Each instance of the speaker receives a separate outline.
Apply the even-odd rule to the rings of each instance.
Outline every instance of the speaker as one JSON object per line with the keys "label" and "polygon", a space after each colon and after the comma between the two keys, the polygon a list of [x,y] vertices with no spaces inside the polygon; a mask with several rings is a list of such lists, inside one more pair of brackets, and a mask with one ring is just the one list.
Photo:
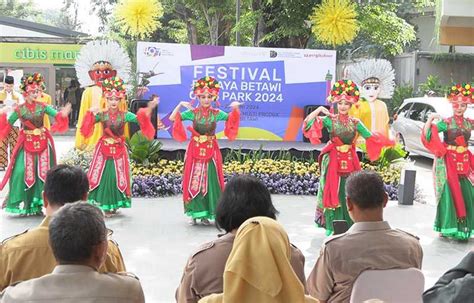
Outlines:
{"label": "speaker", "polygon": [[404,169],[401,174],[399,186],[398,191],[398,205],[413,205],[413,203],[415,192],[416,170],[412,169]]}
{"label": "speaker", "polygon": [[[304,118],[305,118],[318,107],[322,106],[330,110],[330,106],[326,105],[308,105],[304,107]],[[327,143],[329,140],[329,133],[326,128],[324,128],[322,129],[322,133],[321,142],[323,143]],[[309,142],[309,139],[304,136],[303,137],[303,141],[305,142]],[[319,116],[323,116],[322,112]]]}
{"label": "speaker", "polygon": [[[131,101],[130,110],[131,112],[136,114],[140,108],[145,108],[150,100],[134,99]],[[156,130],[157,128],[157,113],[158,107],[156,107],[152,110],[151,117],[151,121]],[[131,136],[135,133],[140,130],[140,128],[138,124],[134,123],[129,123],[130,136]],[[156,138],[156,131],[154,137]]]}

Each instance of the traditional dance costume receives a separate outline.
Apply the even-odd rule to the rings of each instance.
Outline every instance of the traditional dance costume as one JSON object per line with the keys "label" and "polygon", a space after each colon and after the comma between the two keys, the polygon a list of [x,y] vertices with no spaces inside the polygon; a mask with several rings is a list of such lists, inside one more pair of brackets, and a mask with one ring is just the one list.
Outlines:
{"label": "traditional dance costume", "polygon": [[[82,47],[75,64],[76,72],[80,83],[82,87],[86,87],[82,95],[78,118],[75,145],[76,149],[85,150],[94,149],[103,134],[102,124],[98,124],[94,127],[93,132],[88,138],[84,137],[80,130],[83,124],[83,120],[91,107],[98,107],[102,110],[106,110],[106,102],[102,95],[102,91],[100,86],[100,82],[118,75],[126,82],[130,73],[131,63],[129,58],[126,52],[117,42],[101,40],[88,42],[85,46]],[[126,112],[128,108],[125,98],[119,104],[119,110]],[[124,133],[127,138],[129,136],[128,125],[125,124]]]}
{"label": "traditional dance costume", "polygon": [[[240,113],[238,109],[234,109],[230,114],[216,108],[199,106],[195,109],[191,110],[187,110],[182,113],[178,112],[173,125],[173,137],[179,141],[186,141],[186,135],[182,121],[192,121],[193,125],[187,128],[191,133],[191,138],[186,152],[183,177],[183,190],[184,212],[193,219],[215,219],[215,210],[221,193],[224,188],[223,161],[215,134],[217,122],[222,121],[226,121],[224,133],[229,140],[234,140],[237,136],[240,117]],[[194,86],[194,94],[197,95],[208,92],[217,98],[219,90],[219,84],[213,77],[206,77],[197,81]]]}
{"label": "traditional dance costume", "polygon": [[[331,139],[321,152],[319,157],[320,171],[320,178],[317,196],[317,207],[315,221],[318,226],[325,228],[328,235],[333,232],[332,221],[337,220],[346,220],[350,227],[353,223],[347,211],[345,191],[345,182],[350,173],[362,169],[357,155],[355,143],[358,135],[362,136],[366,141],[368,157],[372,162],[378,158],[383,147],[395,144],[379,133],[371,133],[361,121],[346,114],[338,114],[331,117],[327,116],[323,118],[317,117],[304,123],[303,128],[303,133],[314,144],[320,144],[323,127],[327,129]],[[339,80],[333,87],[330,98],[331,102],[338,102],[343,99],[352,104],[357,102],[359,94],[357,86],[350,80]]]}
{"label": "traditional dance costume", "polygon": [[[18,139],[19,129],[19,123],[17,122],[11,128],[10,132],[4,140],[0,140],[0,168],[4,170],[7,166],[9,161],[9,152],[10,156],[16,144]],[[8,92],[4,89],[5,90],[0,91],[0,105],[5,106],[11,106],[13,112],[13,107],[24,102],[22,95],[14,91]],[[13,86],[14,82],[14,78],[11,76],[5,76],[5,84],[11,85]]]}
{"label": "traditional dance costume", "polygon": [[[36,101],[30,102],[26,102],[18,106],[12,114],[7,118],[5,114],[0,115],[0,140],[6,137],[15,121],[19,119],[22,123],[22,127],[19,133],[18,141],[12,153],[12,157],[7,169],[7,171],[0,185],[1,191],[9,180],[9,192],[6,201],[6,211],[12,213],[22,214],[26,215],[41,212],[43,203],[42,192],[47,171],[56,164],[56,158],[53,139],[50,133],[44,126],[43,121],[45,114],[55,118],[56,123],[52,127],[51,131],[65,132],[68,128],[68,117],[50,107]],[[38,90],[37,74],[24,77],[22,88],[26,93],[32,90]]]}
{"label": "traditional dance costume", "polygon": [[[90,192],[88,198],[89,202],[96,205],[105,211],[113,211],[119,208],[131,208],[131,179],[129,161],[127,149],[125,142],[124,131],[126,123],[134,122],[139,124],[143,134],[149,139],[153,139],[155,131],[148,114],[145,108],[139,110],[137,115],[127,111],[123,111],[118,108],[114,110],[111,109],[95,114],[89,111],[84,118],[82,126],[80,130],[83,136],[87,138],[93,134],[95,124],[100,123],[104,131],[95,148],[92,161],[88,172],[88,176],[90,185]],[[117,77],[104,80],[102,87],[105,97],[108,94],[121,98],[125,98],[125,91],[122,80]]]}
{"label": "traditional dance costume", "polygon": [[[461,116],[454,115],[435,124],[431,124],[430,128],[422,133],[422,142],[435,156],[433,172],[437,210],[434,226],[434,230],[445,236],[463,240],[469,239],[474,231],[474,157],[467,147],[474,125],[474,120]],[[473,89],[470,84],[452,86],[448,99],[455,107],[462,103],[473,104]],[[444,133],[444,142],[441,141],[438,135],[439,131]]]}

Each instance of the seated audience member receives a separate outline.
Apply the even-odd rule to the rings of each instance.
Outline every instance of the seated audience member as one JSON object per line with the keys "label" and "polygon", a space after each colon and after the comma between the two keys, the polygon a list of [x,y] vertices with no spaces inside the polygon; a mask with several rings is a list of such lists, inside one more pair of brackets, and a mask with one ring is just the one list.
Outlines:
{"label": "seated audience member", "polygon": [[423,293],[423,302],[428,303],[469,302],[474,302],[474,250],[470,251],[458,265],[447,272],[436,282],[434,286]]}
{"label": "seated audience member", "polygon": [[369,171],[359,171],[354,173],[347,179],[345,187],[347,205],[350,216],[355,223],[346,233],[328,238],[322,246],[319,257],[307,281],[309,294],[322,302],[349,302],[353,284],[358,275],[367,269],[401,269],[414,267],[421,268],[422,260],[422,250],[417,237],[403,231],[391,228],[387,221],[383,221],[383,209],[388,201],[388,197],[384,190],[383,180],[377,173]]}
{"label": "seated audience member", "polygon": [[57,264],[52,272],[41,277],[18,283],[7,287],[0,295],[0,303],[27,302],[79,302],[83,303],[94,302],[108,302],[127,303],[134,302],[139,303],[144,302],[144,295],[140,283],[137,278],[127,274],[99,273],[98,268],[104,263],[107,253],[108,242],[107,237],[108,232],[104,220],[104,215],[100,209],[85,202],[77,202],[65,205],[53,215],[49,225],[49,240]]}
{"label": "seated audience member", "polygon": [[247,220],[241,225],[236,234],[232,249],[225,266],[223,281],[223,292],[219,294],[213,294],[201,299],[198,303],[245,302],[274,303],[289,303],[318,302],[313,298],[305,295],[303,285],[295,273],[290,262],[291,256],[291,247],[288,236],[282,226],[276,220],[266,217],[255,217]]}
{"label": "seated audience member", "polygon": [[[48,242],[48,227],[52,215],[65,204],[82,200],[87,200],[89,185],[86,173],[78,167],[73,167],[65,165],[58,165],[49,170],[45,182],[43,196],[46,216],[39,226],[5,240],[0,244],[0,291],[15,282],[39,277],[49,273],[54,269],[56,262]],[[108,251],[105,263],[100,269],[101,272],[116,272],[125,271],[125,267],[120,250],[117,245],[113,241],[109,241]]]}
{"label": "seated audience member", "polygon": [[[177,302],[182,303],[198,302],[199,299],[210,294],[223,292],[223,276],[225,265],[232,248],[236,231],[245,220],[257,216],[263,216],[275,219],[278,212],[272,204],[270,193],[263,183],[257,179],[249,176],[242,175],[232,178],[226,185],[216,210],[216,222],[219,227],[225,230],[226,234],[215,240],[203,245],[188,259],[181,282],[176,292]],[[306,259],[298,248],[291,246],[291,265],[301,283],[305,286],[304,264]]]}

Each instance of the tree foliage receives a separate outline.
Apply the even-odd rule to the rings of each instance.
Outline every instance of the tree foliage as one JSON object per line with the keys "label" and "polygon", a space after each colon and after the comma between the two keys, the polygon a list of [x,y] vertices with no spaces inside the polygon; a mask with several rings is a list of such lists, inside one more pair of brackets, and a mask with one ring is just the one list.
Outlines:
{"label": "tree foliage", "polygon": [[372,5],[370,6],[366,6],[360,9],[361,38],[368,42],[368,44],[380,49],[384,54],[392,56],[402,53],[406,47],[412,42],[416,40],[415,30],[413,26],[403,19],[397,16],[395,12],[388,10],[381,6]]}
{"label": "tree foliage", "polygon": [[91,14],[95,13],[99,18],[100,22],[99,28],[99,32],[105,32],[109,23],[110,19],[110,17],[112,14],[112,10],[114,6],[118,1],[116,0],[90,0],[90,12]]}
{"label": "tree foliage", "polygon": [[39,13],[35,8],[32,0],[23,1],[15,0],[0,0],[0,15],[12,17],[22,19],[27,19],[35,16],[39,14]]}

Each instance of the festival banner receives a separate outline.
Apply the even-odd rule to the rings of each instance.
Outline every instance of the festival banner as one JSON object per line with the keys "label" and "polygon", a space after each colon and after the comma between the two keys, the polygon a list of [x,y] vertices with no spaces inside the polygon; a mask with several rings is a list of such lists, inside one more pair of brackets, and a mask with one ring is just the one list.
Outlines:
{"label": "festival banner", "polygon": [[[242,102],[241,111],[241,120],[238,139],[259,140],[302,141],[301,127],[304,117],[304,107],[308,105],[325,105],[327,96],[336,67],[336,52],[331,50],[234,47],[139,42],[137,46],[137,68],[140,75],[155,75],[149,78],[148,90],[143,97],[148,98],[153,94],[160,95],[160,103],[158,107],[158,114],[166,129],[158,131],[158,138],[170,138],[172,123],[167,119],[179,101],[189,101],[195,98],[190,90],[194,81],[205,76],[215,77],[221,85],[219,96],[220,109],[229,112],[229,104],[233,101]],[[223,122],[217,129],[218,137],[223,137]],[[193,105],[198,104],[197,99]]]}

